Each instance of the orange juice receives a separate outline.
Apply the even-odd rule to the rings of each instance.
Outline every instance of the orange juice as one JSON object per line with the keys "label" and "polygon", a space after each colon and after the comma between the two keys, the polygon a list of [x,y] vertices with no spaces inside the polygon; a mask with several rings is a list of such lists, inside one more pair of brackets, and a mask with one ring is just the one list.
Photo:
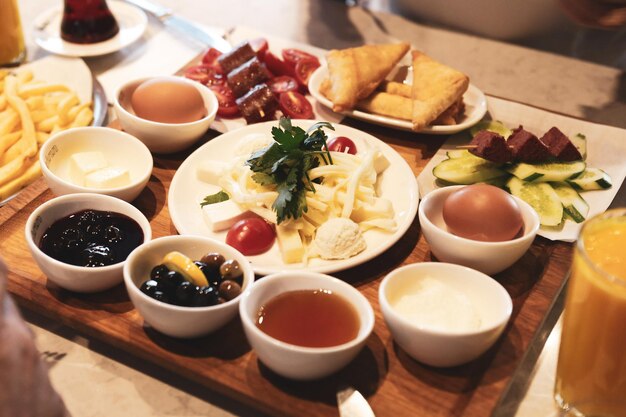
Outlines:
{"label": "orange juice", "polygon": [[17,0],[0,0],[0,65],[13,65],[18,64],[24,60],[26,52],[19,12],[17,4]]}
{"label": "orange juice", "polygon": [[610,211],[591,220],[583,227],[575,251],[565,308],[563,328],[556,379],[555,397],[561,407],[583,416],[626,416],[626,209]]}

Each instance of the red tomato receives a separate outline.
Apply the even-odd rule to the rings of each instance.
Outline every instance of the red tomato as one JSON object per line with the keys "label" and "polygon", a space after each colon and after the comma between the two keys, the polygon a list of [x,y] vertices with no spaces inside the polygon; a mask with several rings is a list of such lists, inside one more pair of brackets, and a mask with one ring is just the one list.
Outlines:
{"label": "red tomato", "polygon": [[265,38],[259,37],[261,38],[256,38],[251,40],[248,42],[252,48],[256,53],[259,60],[264,61],[266,52],[268,51],[268,42]]}
{"label": "red tomato", "polygon": [[303,87],[308,87],[308,82],[312,73],[321,66],[318,60],[304,59],[296,63],[294,72],[297,80]]}
{"label": "red tomato", "polygon": [[282,112],[287,116],[293,119],[310,119],[314,117],[314,115],[311,103],[300,93],[293,91],[288,91],[290,92],[281,93],[279,97],[279,106]]}
{"label": "red tomato", "polygon": [[211,66],[215,65],[219,65],[220,64],[216,61],[222,54],[223,53],[214,48],[210,48],[203,56],[202,61],[203,64]]}
{"label": "red tomato", "polygon": [[226,243],[238,250],[243,254],[247,256],[260,254],[266,252],[273,246],[276,235],[273,227],[266,221],[258,216],[237,221],[229,230],[226,237]]}
{"label": "red tomato", "polygon": [[185,77],[201,83],[207,85],[221,85],[225,84],[226,80],[223,74],[219,71],[213,66],[201,64],[186,69],[184,73]]}
{"label": "red tomato", "polygon": [[284,75],[271,78],[266,83],[274,94],[278,95],[285,92],[298,90],[298,82],[293,77]]}
{"label": "red tomato", "polygon": [[269,71],[276,75],[292,75],[293,73],[292,68],[288,65],[282,60],[269,51],[265,52],[265,63]]}
{"label": "red tomato", "polygon": [[292,48],[287,48],[282,51],[282,56],[285,62],[289,64],[293,67],[300,61],[304,59],[308,59],[317,62],[319,67],[319,61],[317,57],[313,55],[298,49]]}
{"label": "red tomato", "polygon": [[327,142],[328,150],[331,151],[351,154],[356,156],[357,150],[356,145],[352,140],[347,137],[343,136],[339,136],[334,138]]}
{"label": "red tomato", "polygon": [[213,85],[209,87],[216,95],[219,105],[217,113],[220,117],[231,118],[235,117],[239,115],[239,110],[236,104],[234,95],[231,89],[226,85]]}

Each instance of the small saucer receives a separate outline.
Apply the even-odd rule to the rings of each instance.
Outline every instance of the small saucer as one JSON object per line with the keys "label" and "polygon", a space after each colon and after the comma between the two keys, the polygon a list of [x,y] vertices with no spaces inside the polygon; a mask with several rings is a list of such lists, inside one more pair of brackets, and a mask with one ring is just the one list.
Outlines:
{"label": "small saucer", "polygon": [[131,44],[141,38],[147,27],[148,21],[146,14],[140,9],[125,2],[109,1],[109,7],[119,25],[119,33],[106,41],[90,44],[78,44],[65,41],[61,38],[60,29],[63,11],[62,7],[55,7],[44,12],[37,17],[34,24],[35,42],[42,48],[52,53],[68,56],[85,57],[105,55],[119,50]]}

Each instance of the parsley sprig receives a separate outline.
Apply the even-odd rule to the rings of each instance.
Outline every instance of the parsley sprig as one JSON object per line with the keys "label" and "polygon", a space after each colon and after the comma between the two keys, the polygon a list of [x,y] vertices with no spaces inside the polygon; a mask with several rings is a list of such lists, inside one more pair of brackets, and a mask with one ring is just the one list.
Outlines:
{"label": "parsley sprig", "polygon": [[278,224],[287,219],[298,219],[308,210],[305,195],[306,191],[315,191],[312,183],[308,175],[308,171],[320,165],[318,154],[326,164],[332,164],[332,158],[327,150],[326,142],[327,137],[322,128],[335,129],[329,122],[319,122],[311,126],[306,132],[301,127],[293,126],[289,118],[281,118],[278,127],[273,127],[271,132],[275,142],[268,146],[252,154],[246,163],[254,173],[252,177],[254,181],[263,186],[275,185],[278,195],[271,208],[276,212]]}

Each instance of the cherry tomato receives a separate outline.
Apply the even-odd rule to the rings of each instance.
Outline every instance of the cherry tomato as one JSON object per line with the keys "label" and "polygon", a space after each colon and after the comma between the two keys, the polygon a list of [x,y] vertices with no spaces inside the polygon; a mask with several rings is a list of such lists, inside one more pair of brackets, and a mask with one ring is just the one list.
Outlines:
{"label": "cherry tomato", "polygon": [[300,93],[292,91],[279,94],[279,106],[282,112],[287,116],[293,119],[310,119],[314,117],[314,115],[311,103]]}
{"label": "cherry tomato", "polygon": [[223,53],[214,48],[211,48],[203,55],[202,59],[202,63],[206,65],[212,66],[216,65],[220,66],[217,60],[222,54]]}
{"label": "cherry tomato", "polygon": [[285,62],[269,51],[265,52],[265,63],[269,71],[276,75],[292,75],[293,73],[292,67],[286,64]]}
{"label": "cherry tomato", "polygon": [[201,64],[189,68],[185,70],[184,75],[185,77],[209,86],[214,85],[222,85],[226,83],[226,79],[222,73],[213,66]]}
{"label": "cherry tomato", "polygon": [[317,62],[319,67],[319,61],[317,57],[311,54],[298,49],[292,48],[287,48],[282,51],[282,56],[284,61],[288,64],[293,67],[300,61],[304,59],[308,59]]}
{"label": "cherry tomato", "polygon": [[355,144],[352,140],[347,137],[343,136],[339,136],[334,138],[327,142],[328,150],[331,151],[351,154],[354,155],[358,152]]}
{"label": "cherry tomato", "polygon": [[268,51],[268,43],[267,39],[261,37],[250,40],[249,42],[248,42],[252,48],[256,53],[259,60],[264,61],[266,52]]}
{"label": "cherry tomato", "polygon": [[217,98],[219,106],[217,113],[220,117],[229,118],[237,117],[239,114],[239,110],[236,104],[234,95],[231,89],[226,85],[211,85],[210,88],[215,94]]}
{"label": "cherry tomato", "polygon": [[266,83],[274,94],[278,95],[285,92],[298,90],[298,82],[293,77],[284,75],[282,76],[277,76],[269,79]]}
{"label": "cherry tomato", "polygon": [[238,250],[243,254],[247,256],[260,254],[266,252],[273,246],[276,235],[274,228],[266,221],[258,216],[241,220],[234,224],[227,233],[226,239],[226,243]]}
{"label": "cherry tomato", "polygon": [[312,74],[316,69],[320,67],[319,60],[303,59],[296,63],[294,72],[297,80],[301,86],[308,88],[308,82]]}

